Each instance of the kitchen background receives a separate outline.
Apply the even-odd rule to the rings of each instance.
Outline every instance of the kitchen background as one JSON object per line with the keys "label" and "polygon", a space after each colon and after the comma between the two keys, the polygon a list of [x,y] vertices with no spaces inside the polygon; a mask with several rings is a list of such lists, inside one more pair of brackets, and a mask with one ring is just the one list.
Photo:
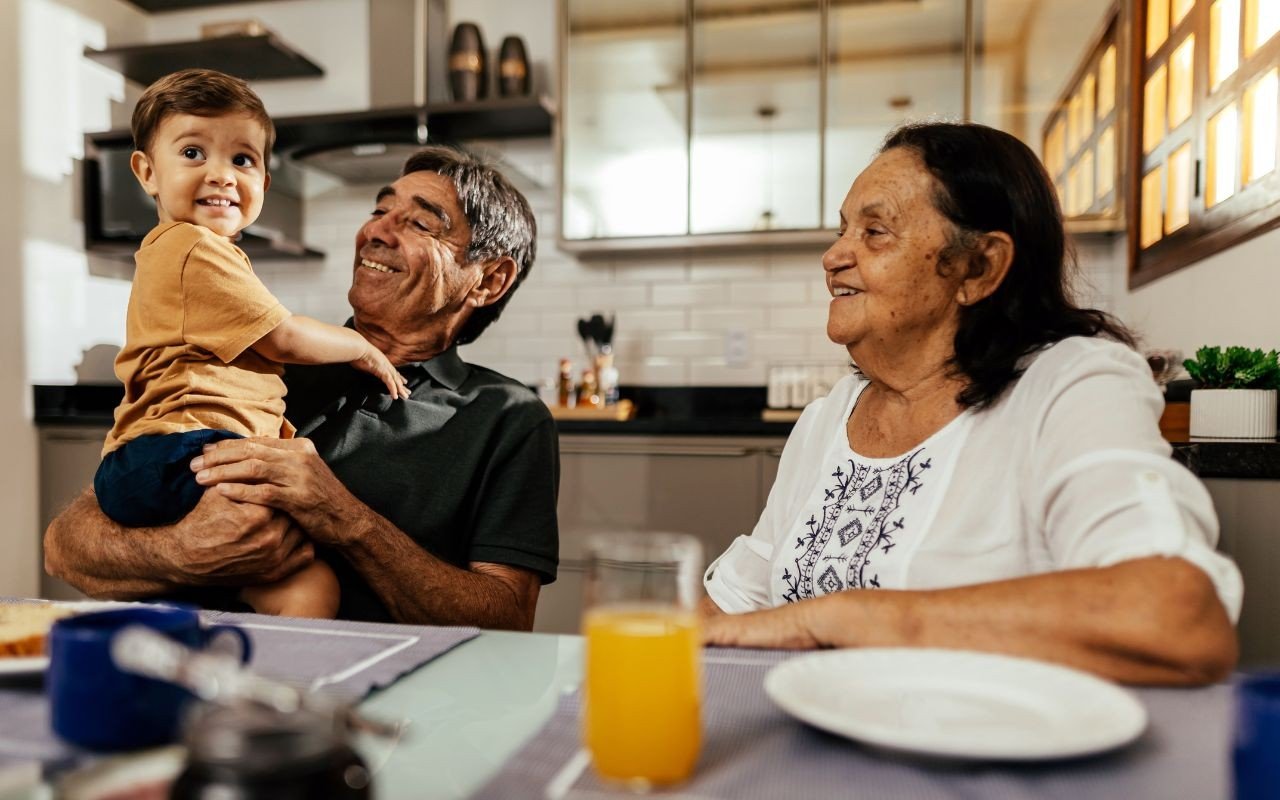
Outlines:
{"label": "kitchen background", "polygon": [[[86,132],[124,128],[141,87],[83,56],[84,48],[198,39],[202,24],[256,18],[324,69],[323,77],[254,83],[273,116],[347,112],[371,107],[369,4],[385,0],[294,0],[248,3],[151,14],[124,0],[1,0],[0,10],[0,187],[0,360],[0,439],[7,444],[0,466],[0,508],[5,510],[0,595],[37,592],[38,464],[31,386],[108,378],[110,350],[92,348],[121,343],[132,263],[84,251],[79,172]],[[487,141],[482,146],[513,167],[537,214],[540,234],[537,266],[501,319],[462,355],[531,384],[554,378],[561,355],[584,360],[574,321],[595,311],[617,313],[616,357],[623,384],[649,386],[762,386],[770,365],[785,362],[840,363],[843,353],[822,334],[827,298],[820,271],[821,243],[722,252],[690,248],[677,253],[577,256],[558,245],[558,169],[553,138]],[[1148,346],[1192,351],[1205,342],[1275,348],[1280,232],[1272,231],[1131,291],[1124,233],[1079,238],[1080,292],[1086,302],[1114,312],[1140,332]],[[1111,4],[1100,0],[990,0],[978,22],[986,42],[976,83],[973,118],[1018,132],[1038,147],[1041,127]],[[323,259],[254,262],[262,279],[291,310],[331,322],[346,319],[354,231],[371,208],[376,185],[345,184],[309,169],[303,175],[303,241],[324,253]],[[955,0],[919,0],[921,20],[944,20],[948,33],[934,55],[902,64],[881,56],[841,89],[880,111],[878,127],[850,149],[861,159],[896,119],[961,116],[963,105],[950,87],[963,67]],[[451,0],[446,28],[464,20],[478,23],[492,52],[508,33],[523,36],[533,67],[535,92],[557,98],[559,71],[556,0]],[[849,163],[826,186],[828,218],[862,164]],[[660,203],[645,211],[645,192],[629,187],[640,199],[635,213],[663,217]],[[788,134],[777,133],[777,149],[784,168]],[[444,54],[428,52],[433,69],[442,69]],[[756,166],[724,164],[724,175]]]}

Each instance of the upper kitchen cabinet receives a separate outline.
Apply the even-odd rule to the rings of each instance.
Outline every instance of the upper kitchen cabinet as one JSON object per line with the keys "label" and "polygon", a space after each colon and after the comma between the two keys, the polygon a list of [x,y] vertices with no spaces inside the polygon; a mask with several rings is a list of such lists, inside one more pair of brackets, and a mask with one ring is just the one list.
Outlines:
{"label": "upper kitchen cabinet", "polygon": [[686,79],[688,59],[686,0],[632,0],[604,3],[587,0],[566,0],[562,6],[562,170],[562,235],[567,241],[680,235],[688,233],[689,139],[689,94]]}
{"label": "upper kitchen cabinet", "polygon": [[821,17],[819,0],[766,3],[755,0],[694,0],[692,48],[692,114],[690,160],[690,233],[697,234],[781,230],[812,230],[820,227],[818,191],[821,161]]}
{"label": "upper kitchen cabinet", "polygon": [[1280,225],[1280,171],[1276,170],[1280,108],[1280,0],[1138,0],[1133,41],[1139,50],[1138,75],[1131,100],[1141,117],[1129,142],[1131,155],[1139,167],[1130,178],[1130,284],[1140,285]]}

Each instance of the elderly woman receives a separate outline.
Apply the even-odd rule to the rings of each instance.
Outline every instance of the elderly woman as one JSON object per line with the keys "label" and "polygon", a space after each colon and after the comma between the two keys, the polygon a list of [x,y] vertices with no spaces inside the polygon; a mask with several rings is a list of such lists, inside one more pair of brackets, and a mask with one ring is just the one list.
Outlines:
{"label": "elderly woman", "polygon": [[1052,184],[1032,151],[1010,135],[980,125],[924,124],[899,129],[852,186],[841,208],[839,236],[821,260],[831,298],[826,333],[847,349],[856,370],[803,412],[783,452],[778,477],[754,532],[738,539],[706,571],[705,636],[711,644],[780,648],[919,646],[977,649],[1056,661],[1129,683],[1198,684],[1228,675],[1238,657],[1234,628],[1243,590],[1237,568],[1214,550],[1218,525],[1205,487],[1173,460],[1156,427],[1164,402],[1127,330],[1100,311],[1077,308],[1070,298],[1064,229]]}

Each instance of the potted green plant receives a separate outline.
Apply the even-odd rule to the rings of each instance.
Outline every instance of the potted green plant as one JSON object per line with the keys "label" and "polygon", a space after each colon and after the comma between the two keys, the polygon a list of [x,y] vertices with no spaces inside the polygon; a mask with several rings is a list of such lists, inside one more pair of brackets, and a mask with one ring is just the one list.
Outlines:
{"label": "potted green plant", "polygon": [[1190,435],[1194,437],[1225,438],[1275,438],[1277,431],[1277,395],[1280,388],[1280,356],[1277,352],[1239,347],[1202,347],[1196,353],[1196,357],[1185,361],[1183,365],[1200,386],[1191,393]]}

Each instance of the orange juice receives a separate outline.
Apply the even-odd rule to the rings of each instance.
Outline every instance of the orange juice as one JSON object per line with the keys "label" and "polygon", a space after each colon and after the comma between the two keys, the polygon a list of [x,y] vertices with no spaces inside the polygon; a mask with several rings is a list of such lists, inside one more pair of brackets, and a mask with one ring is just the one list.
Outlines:
{"label": "orange juice", "polygon": [[699,643],[696,614],[674,608],[620,605],[589,610],[584,620],[586,643],[584,738],[598,773],[608,779],[664,784],[682,781],[691,774],[701,746]]}

